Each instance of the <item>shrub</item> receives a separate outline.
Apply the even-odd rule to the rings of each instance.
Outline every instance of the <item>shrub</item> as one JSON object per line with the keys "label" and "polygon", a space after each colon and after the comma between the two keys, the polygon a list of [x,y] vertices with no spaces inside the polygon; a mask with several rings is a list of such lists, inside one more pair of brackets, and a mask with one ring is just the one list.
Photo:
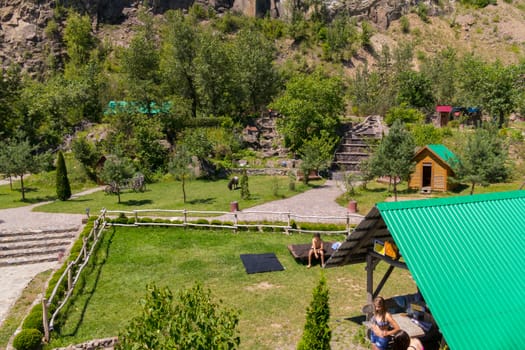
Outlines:
{"label": "shrub", "polygon": [[209,224],[209,221],[206,219],[201,219],[203,218],[199,219],[196,222],[196,224],[207,224],[205,225]]}
{"label": "shrub", "polygon": [[250,193],[248,181],[248,177],[246,169],[243,169],[242,175],[240,183],[241,187],[241,198],[244,199],[249,199],[250,197]]}
{"label": "shrub", "polygon": [[38,329],[24,329],[14,338],[13,343],[14,348],[18,350],[33,350],[40,349],[43,335]]}
{"label": "shrub", "polygon": [[43,311],[42,306],[41,304],[36,304],[26,318],[24,320],[22,327],[22,329],[36,329],[43,333],[44,330],[43,323],[43,319],[42,315]]}
{"label": "shrub", "polygon": [[330,310],[329,307],[329,293],[325,276],[322,275],[317,286],[314,288],[312,300],[309,306],[307,307],[306,318],[303,335],[298,345],[298,350],[319,349],[317,350],[330,349],[331,331],[329,327]]}
{"label": "shrub", "polygon": [[195,283],[193,288],[180,291],[175,298],[167,287],[162,289],[148,284],[146,297],[142,300],[143,312],[133,319],[119,337],[120,342],[115,349],[173,349],[177,348],[186,349],[236,349],[240,342],[237,329],[239,318],[237,311],[224,307],[221,301],[216,302],[212,299],[210,290],[205,290],[199,283]]}
{"label": "shrub", "polygon": [[64,201],[71,197],[71,189],[69,181],[67,174],[67,171],[64,158],[62,152],[59,151],[57,160],[56,181],[56,190],[57,196],[59,200]]}
{"label": "shrub", "polygon": [[402,16],[400,20],[401,30],[403,33],[408,34],[410,31],[410,23],[407,17],[406,16]]}

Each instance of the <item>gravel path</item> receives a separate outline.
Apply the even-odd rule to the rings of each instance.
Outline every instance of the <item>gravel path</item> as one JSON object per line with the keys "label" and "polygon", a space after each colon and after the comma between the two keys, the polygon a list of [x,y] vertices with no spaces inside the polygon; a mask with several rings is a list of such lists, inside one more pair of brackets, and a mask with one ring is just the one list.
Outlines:
{"label": "gravel path", "polygon": [[[41,203],[27,206],[0,210],[0,233],[14,233],[19,232],[42,231],[64,230],[81,232],[82,224],[82,218],[86,215],[78,214],[52,214],[32,211],[34,207],[44,203]],[[4,267],[0,267],[0,326],[6,318],[10,308],[19,297],[24,289],[28,284],[37,274],[50,269],[56,269],[60,267],[59,262],[48,262],[34,264]],[[74,195],[75,197],[80,196],[100,190],[102,188],[96,188]]]}
{"label": "gravel path", "polygon": [[[268,212],[290,212],[300,216],[322,216],[345,217],[348,209],[338,205],[334,200],[343,193],[334,180],[327,180],[324,185],[319,187],[286,199],[274,201],[250,208],[249,211]],[[0,232],[15,232],[33,230],[68,229],[81,231],[83,214],[56,214],[33,212],[33,208],[40,204],[29,206],[0,210]],[[0,267],[0,326],[3,322],[9,309],[18,298],[25,287],[38,273],[59,267],[59,263],[41,263],[36,264],[8,267]],[[243,217],[243,220],[259,220],[272,219],[271,215],[263,213],[250,213]],[[363,217],[359,215],[352,215],[351,223],[358,223]],[[100,190],[101,187],[74,195],[79,196]],[[318,221],[314,218],[306,218],[302,221]]]}

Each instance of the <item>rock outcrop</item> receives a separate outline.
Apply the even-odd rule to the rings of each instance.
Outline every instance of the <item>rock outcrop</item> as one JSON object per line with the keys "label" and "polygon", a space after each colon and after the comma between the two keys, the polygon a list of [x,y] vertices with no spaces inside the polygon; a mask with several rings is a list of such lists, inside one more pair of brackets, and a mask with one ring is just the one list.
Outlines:
{"label": "rock outcrop", "polygon": [[[64,8],[72,7],[83,13],[89,14],[93,22],[93,30],[100,35],[99,29],[105,24],[130,26],[136,17],[138,8],[144,1],[134,0],[67,0],[59,2],[51,0],[0,0],[0,61],[3,68],[13,63],[21,64],[29,73],[43,72],[47,66],[60,64],[64,52],[60,37],[57,33],[63,29]],[[151,12],[159,15],[170,9],[188,9],[192,4],[197,3],[204,7],[213,7],[219,14],[231,8],[251,16],[261,16],[269,13],[274,17],[286,17],[286,0],[199,0],[195,1],[185,0],[151,0]],[[383,29],[387,28],[391,21],[408,12],[411,6],[415,4],[416,0],[328,0],[326,4],[330,13],[344,12],[359,19],[367,19]],[[130,38],[113,38],[113,42],[120,44],[125,43]],[[118,33],[123,34],[132,35],[132,29]],[[62,6],[57,9],[57,2]]]}

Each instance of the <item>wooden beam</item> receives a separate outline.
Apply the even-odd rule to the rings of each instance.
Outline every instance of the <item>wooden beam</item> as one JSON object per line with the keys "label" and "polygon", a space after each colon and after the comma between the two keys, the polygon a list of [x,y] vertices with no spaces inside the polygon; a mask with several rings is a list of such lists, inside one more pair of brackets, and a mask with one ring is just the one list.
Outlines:
{"label": "wooden beam", "polygon": [[375,298],[378,296],[384,285],[390,276],[393,271],[395,267],[391,265],[390,265],[388,269],[383,277],[379,283],[376,289],[373,293],[373,298]]}
{"label": "wooden beam", "polygon": [[398,260],[391,259],[390,257],[382,255],[372,251],[371,250],[368,254],[373,256],[374,258],[379,259],[383,261],[392,266],[408,270],[406,263],[398,261]]}
{"label": "wooden beam", "polygon": [[374,260],[373,256],[369,254],[366,258],[367,283],[367,288],[366,286],[367,294],[367,303],[370,304],[373,302],[373,273],[375,265],[374,264]]}

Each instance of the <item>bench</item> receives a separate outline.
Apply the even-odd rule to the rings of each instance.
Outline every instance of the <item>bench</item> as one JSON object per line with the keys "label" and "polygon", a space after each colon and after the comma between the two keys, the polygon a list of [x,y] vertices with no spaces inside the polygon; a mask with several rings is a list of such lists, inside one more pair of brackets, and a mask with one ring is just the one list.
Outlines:
{"label": "bench", "polygon": [[[307,262],[310,249],[313,246],[310,242],[305,244],[298,244],[288,245],[288,249],[294,258],[303,262]],[[324,242],[325,261],[332,255],[335,250],[332,248],[333,242]]]}

